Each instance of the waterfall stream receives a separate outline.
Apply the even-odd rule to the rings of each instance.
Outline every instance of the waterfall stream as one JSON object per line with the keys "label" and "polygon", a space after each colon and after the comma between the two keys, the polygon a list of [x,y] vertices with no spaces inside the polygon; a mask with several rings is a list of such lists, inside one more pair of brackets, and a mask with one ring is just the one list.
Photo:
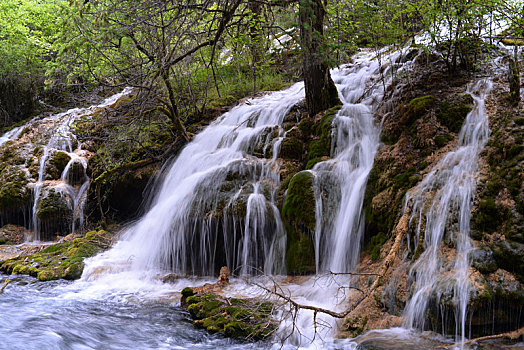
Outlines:
{"label": "waterfall stream", "polygon": [[[483,102],[493,86],[489,80],[481,80],[469,86],[467,92],[474,98],[474,107],[467,117],[460,131],[457,148],[445,155],[419,185],[406,196],[406,205],[412,208],[410,223],[415,225],[416,245],[423,241],[424,251],[411,268],[411,277],[415,279],[415,286],[411,297],[406,306],[404,313],[406,327],[424,328],[428,303],[434,298],[438,298],[447,293],[452,293],[452,301],[455,307],[456,329],[456,339],[463,342],[465,337],[466,310],[470,294],[472,290],[469,279],[469,254],[473,247],[469,238],[471,209],[476,186],[475,178],[477,174],[479,154],[487,143],[490,133],[488,119]],[[445,263],[440,251],[445,236],[449,236],[456,246],[456,255],[452,267],[444,267]]]}

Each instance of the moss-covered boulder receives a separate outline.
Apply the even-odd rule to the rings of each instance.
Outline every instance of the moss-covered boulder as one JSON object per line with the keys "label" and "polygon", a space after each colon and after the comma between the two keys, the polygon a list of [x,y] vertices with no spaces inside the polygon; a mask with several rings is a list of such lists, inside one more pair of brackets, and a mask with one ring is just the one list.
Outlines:
{"label": "moss-covered boulder", "polygon": [[300,128],[306,130],[310,130],[312,140],[308,143],[308,150],[306,160],[306,165],[305,169],[311,169],[315,164],[331,155],[331,143],[333,128],[333,121],[338,111],[339,111],[342,106],[338,105],[326,111],[322,116],[319,122],[317,122],[312,125],[307,121],[299,125]]}
{"label": "moss-covered boulder", "polygon": [[73,214],[69,198],[65,195],[52,188],[44,188],[37,204],[37,216],[40,221],[44,235],[52,234],[56,232],[63,233],[69,233],[68,231],[70,226]]}
{"label": "moss-covered boulder", "polygon": [[17,166],[6,166],[0,173],[0,183],[2,184],[0,188],[0,211],[11,211],[25,207],[30,204],[31,198],[31,191],[27,188],[28,180],[25,172]]}
{"label": "moss-covered boulder", "polygon": [[282,209],[282,216],[286,228],[287,236],[286,264],[288,274],[298,274],[311,273],[315,272],[315,256],[312,235],[315,230],[316,219],[315,218],[315,207],[316,201],[313,186],[313,174],[307,171],[303,171],[296,174],[290,181],[285,200]]}
{"label": "moss-covered boulder", "polygon": [[65,168],[71,159],[71,158],[66,152],[59,151],[51,154],[46,164],[45,174],[45,178],[51,180],[55,180],[60,179],[62,173]]}
{"label": "moss-covered boulder", "polygon": [[468,113],[472,110],[473,104],[473,98],[468,94],[459,95],[459,96],[452,100],[443,101],[440,105],[437,113],[437,117],[441,124],[445,126],[452,132],[457,133],[459,132],[466,117]]}
{"label": "moss-covered boulder", "polygon": [[60,279],[74,280],[80,278],[84,267],[83,259],[92,256],[104,249],[108,248],[111,240],[111,234],[105,231],[92,231],[87,233],[84,237],[75,239],[70,242],[65,242],[48,246],[40,252],[31,255],[0,262],[0,270],[9,274],[25,274],[30,275],[44,281]]}
{"label": "moss-covered boulder", "polygon": [[272,319],[272,315],[274,306],[271,302],[251,299],[223,298],[213,294],[195,294],[191,288],[184,288],[182,294],[181,305],[185,307],[194,320],[193,324],[197,327],[205,329],[211,333],[220,333],[228,337],[255,340],[260,340],[265,339],[274,333],[277,327],[276,322]]}

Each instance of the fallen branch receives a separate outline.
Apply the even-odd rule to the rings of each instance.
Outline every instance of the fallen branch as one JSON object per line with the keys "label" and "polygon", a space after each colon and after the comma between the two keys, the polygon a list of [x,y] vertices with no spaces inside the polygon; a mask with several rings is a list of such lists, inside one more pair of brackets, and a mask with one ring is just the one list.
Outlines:
{"label": "fallen branch", "polygon": [[318,312],[323,313],[336,318],[344,318],[352,312],[378,288],[383,277],[384,277],[396,258],[398,252],[404,235],[408,230],[409,218],[409,211],[406,211],[400,219],[394,230],[395,240],[388,254],[385,259],[380,271],[378,274],[371,274],[377,276],[370,288],[351,306],[347,309],[341,312],[335,312],[335,311],[319,307],[309,305],[299,304],[290,297],[282,293],[277,291],[277,286],[276,281],[273,289],[270,289],[261,285],[257,284],[258,287],[290,303],[296,310],[301,309],[311,310],[315,312],[315,319]]}
{"label": "fallen branch", "polygon": [[0,289],[0,294],[2,294],[4,290],[10,282],[10,280],[8,279],[6,279],[3,284],[1,288]]}
{"label": "fallen branch", "polygon": [[485,340],[497,339],[506,338],[513,340],[515,340],[524,335],[524,327],[517,329],[517,330],[499,334],[480,337],[471,339],[462,343],[458,343],[451,345],[444,346],[444,348],[453,348],[462,345]]}

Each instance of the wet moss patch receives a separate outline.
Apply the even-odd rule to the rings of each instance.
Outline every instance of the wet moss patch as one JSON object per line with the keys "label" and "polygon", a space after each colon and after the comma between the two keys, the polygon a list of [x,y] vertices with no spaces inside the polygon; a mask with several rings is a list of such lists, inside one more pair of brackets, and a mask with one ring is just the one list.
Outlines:
{"label": "wet moss patch", "polygon": [[205,329],[211,333],[220,333],[228,337],[255,340],[260,340],[265,339],[272,335],[278,326],[271,316],[273,312],[274,305],[268,301],[262,301],[251,299],[225,298],[212,294],[195,294],[191,288],[187,287],[182,290],[181,306],[185,307],[194,320],[193,324],[197,327]]}
{"label": "wet moss patch", "polygon": [[92,256],[104,249],[108,248],[112,236],[107,231],[92,231],[87,233],[84,237],[75,239],[70,242],[65,242],[49,246],[37,253],[31,255],[0,262],[0,270],[9,274],[26,274],[37,278],[42,281],[61,279],[73,280],[80,278],[84,267],[83,259]]}

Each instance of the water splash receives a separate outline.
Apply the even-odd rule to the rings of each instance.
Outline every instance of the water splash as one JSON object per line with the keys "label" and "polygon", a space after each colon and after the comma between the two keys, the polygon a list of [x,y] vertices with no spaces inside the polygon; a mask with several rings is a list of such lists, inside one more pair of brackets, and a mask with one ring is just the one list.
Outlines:
{"label": "water splash", "polygon": [[[457,148],[445,155],[419,185],[406,196],[406,206],[411,206],[410,224],[416,224],[415,231],[417,245],[423,238],[424,251],[411,268],[410,274],[416,281],[412,296],[408,302],[404,312],[406,327],[424,328],[428,304],[432,298],[452,290],[456,317],[456,339],[463,342],[465,337],[466,308],[472,288],[469,279],[469,254],[473,247],[469,237],[471,208],[476,187],[475,177],[478,171],[478,162],[479,154],[487,143],[490,133],[488,119],[483,102],[493,86],[490,80],[483,79],[469,86],[467,92],[474,98],[474,107],[467,116],[459,135]],[[440,250],[443,239],[446,234],[456,243],[456,255],[452,270],[447,273]],[[447,276],[443,282],[442,276]]]}

